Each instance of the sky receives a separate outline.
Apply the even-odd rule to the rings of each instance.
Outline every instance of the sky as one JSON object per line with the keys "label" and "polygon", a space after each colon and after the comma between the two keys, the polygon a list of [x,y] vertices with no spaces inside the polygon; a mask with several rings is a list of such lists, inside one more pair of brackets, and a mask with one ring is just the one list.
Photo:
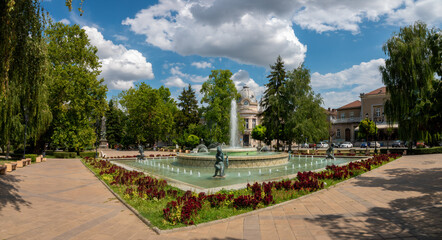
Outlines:
{"label": "sky", "polygon": [[360,93],[366,93],[383,86],[379,69],[386,57],[381,47],[394,33],[418,20],[425,22],[430,27],[442,28],[442,0],[434,0],[291,0],[162,0],[158,1],[86,0],[83,5],[84,13],[81,17],[77,10],[80,0],[73,0],[73,10],[69,12],[64,0],[44,0],[42,5],[54,20],[69,24],[78,24],[86,31],[92,44],[96,46],[101,63],[101,76],[108,88],[108,100],[142,81],[156,89],[163,85],[169,88],[175,100],[189,83],[201,99],[199,91],[213,69],[229,69],[233,74],[232,79],[239,90],[245,85],[254,90],[258,99],[263,95],[268,78],[270,67],[280,54],[288,71],[294,69],[302,64],[311,71],[311,83],[315,93],[320,93],[323,99],[323,107],[338,108],[359,98]]}

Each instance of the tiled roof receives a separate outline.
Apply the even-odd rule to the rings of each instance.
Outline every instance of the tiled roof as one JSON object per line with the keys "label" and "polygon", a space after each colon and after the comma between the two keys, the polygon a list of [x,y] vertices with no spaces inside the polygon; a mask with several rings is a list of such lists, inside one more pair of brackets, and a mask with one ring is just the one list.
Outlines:
{"label": "tiled roof", "polygon": [[339,108],[338,108],[339,110],[344,109],[356,108],[361,107],[361,102],[358,100],[355,101],[350,103]]}
{"label": "tiled roof", "polygon": [[365,94],[366,95],[370,95],[385,94],[386,92],[386,87],[382,87],[380,88],[379,88],[370,92]]}

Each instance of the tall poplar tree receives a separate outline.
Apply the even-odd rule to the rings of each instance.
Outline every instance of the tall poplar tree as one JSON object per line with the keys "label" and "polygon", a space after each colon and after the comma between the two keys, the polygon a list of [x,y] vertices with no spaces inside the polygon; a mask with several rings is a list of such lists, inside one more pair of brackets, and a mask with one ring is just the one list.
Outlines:
{"label": "tall poplar tree", "polygon": [[[398,132],[401,139],[413,142],[420,140],[424,140],[428,142],[433,142],[440,138],[440,131],[436,132],[432,131],[433,126],[428,125],[433,118],[440,119],[441,110],[439,104],[432,102],[441,97],[432,97],[437,91],[437,86],[440,86],[440,79],[435,78],[436,72],[440,71],[441,48],[440,39],[440,30],[434,29],[429,30],[424,22],[416,22],[415,24],[400,29],[400,32],[391,37],[383,46],[383,50],[388,57],[385,62],[385,66],[380,67],[383,81],[391,98],[385,102],[385,112],[387,119],[390,123],[397,122],[399,125]],[[413,144],[409,144],[410,149]],[[440,109],[434,109],[435,106]]]}

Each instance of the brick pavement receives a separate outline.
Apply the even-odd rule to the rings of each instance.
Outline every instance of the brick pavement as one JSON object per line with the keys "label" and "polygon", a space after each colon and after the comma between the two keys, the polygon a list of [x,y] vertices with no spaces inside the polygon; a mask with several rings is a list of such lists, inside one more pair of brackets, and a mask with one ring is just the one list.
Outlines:
{"label": "brick pavement", "polygon": [[49,160],[45,163],[30,166],[0,178],[0,239],[185,239],[365,239],[440,239],[442,235],[440,224],[442,220],[442,154],[418,156],[407,156],[339,185],[272,208],[261,210],[245,216],[238,216],[228,220],[212,224],[203,224],[195,228],[157,235],[113,197],[101,183],[77,160]]}

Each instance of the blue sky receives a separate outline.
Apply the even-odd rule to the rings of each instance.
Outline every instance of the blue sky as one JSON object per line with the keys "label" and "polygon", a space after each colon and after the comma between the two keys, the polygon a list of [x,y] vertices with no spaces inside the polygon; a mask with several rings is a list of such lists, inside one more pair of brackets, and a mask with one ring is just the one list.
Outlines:
{"label": "blue sky", "polygon": [[324,107],[337,108],[358,99],[360,93],[370,91],[382,86],[381,78],[378,69],[384,62],[383,43],[402,27],[421,19],[430,26],[440,28],[442,23],[442,3],[438,0],[328,0],[295,1],[291,0],[165,0],[159,1],[85,0],[83,7],[84,13],[82,17],[75,9],[79,7],[79,1],[73,1],[74,10],[69,12],[63,0],[44,0],[43,6],[55,21],[61,21],[67,24],[79,24],[87,33],[91,41],[98,49],[98,54],[102,63],[102,75],[108,87],[108,99],[142,81],[156,88],[163,85],[169,88],[174,98],[178,97],[184,86],[190,85],[199,92],[201,85],[214,69],[228,69],[234,74],[232,78],[239,89],[248,84],[259,97],[264,90],[270,66],[280,54],[286,64],[286,69],[290,70],[302,63],[311,70],[313,90],[324,98]]}

